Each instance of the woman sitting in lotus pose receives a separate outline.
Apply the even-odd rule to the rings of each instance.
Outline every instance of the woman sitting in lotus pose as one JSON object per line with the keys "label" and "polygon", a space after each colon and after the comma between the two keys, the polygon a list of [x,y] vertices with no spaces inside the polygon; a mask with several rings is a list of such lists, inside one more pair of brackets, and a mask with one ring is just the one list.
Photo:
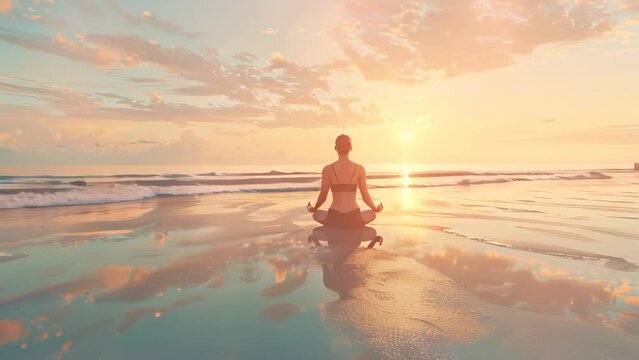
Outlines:
{"label": "woman sitting in lotus pose", "polygon": [[[346,135],[339,135],[335,142],[335,149],[338,155],[338,160],[331,164],[324,167],[322,172],[321,189],[315,207],[308,203],[307,208],[309,212],[313,213],[313,218],[324,225],[332,227],[360,227],[374,220],[377,212],[383,211],[383,204],[375,205],[369,193],[366,181],[366,173],[364,167],[350,160],[349,156],[352,146],[350,138]],[[371,210],[360,211],[356,198],[356,193],[358,185],[364,202]],[[317,210],[326,200],[330,188],[332,193],[333,201],[328,211]]]}

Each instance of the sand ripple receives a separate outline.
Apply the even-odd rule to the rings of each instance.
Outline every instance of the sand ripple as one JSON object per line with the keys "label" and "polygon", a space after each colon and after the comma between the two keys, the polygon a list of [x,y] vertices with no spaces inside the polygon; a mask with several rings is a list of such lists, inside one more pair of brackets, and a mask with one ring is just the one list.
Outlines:
{"label": "sand ripple", "polygon": [[451,341],[460,342],[471,342],[489,333],[488,314],[488,306],[448,278],[433,270],[411,259],[403,258],[380,251],[357,249],[343,264],[333,265],[331,271],[338,271],[329,281],[325,278],[326,286],[340,293],[340,300],[329,304],[325,308],[330,317],[338,323],[340,327],[361,334],[360,341],[377,355],[385,358],[424,359],[433,357],[441,358],[441,354],[434,355],[432,350]]}

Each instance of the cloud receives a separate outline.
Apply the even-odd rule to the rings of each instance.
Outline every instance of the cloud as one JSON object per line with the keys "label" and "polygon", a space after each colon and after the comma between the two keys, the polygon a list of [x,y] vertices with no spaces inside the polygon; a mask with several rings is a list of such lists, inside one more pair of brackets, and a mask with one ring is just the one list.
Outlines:
{"label": "cloud", "polygon": [[185,31],[179,26],[167,20],[162,19],[150,11],[144,11],[138,15],[130,13],[124,9],[114,0],[100,0],[96,1],[88,0],[67,0],[68,4],[76,8],[83,13],[95,17],[105,17],[105,15],[113,14],[117,15],[119,19],[130,25],[137,26],[141,26],[145,25],[166,33],[195,38],[205,35],[206,33]]}
{"label": "cloud", "polygon": [[571,43],[598,37],[611,29],[612,22],[604,0],[569,1],[561,0],[549,0],[531,1],[526,0],[460,1],[438,0],[400,0],[396,1],[374,0],[370,1],[344,0],[343,4],[350,18],[331,32],[345,55],[370,80],[386,80],[408,84],[424,81],[435,71],[449,76],[484,71],[514,65],[516,56],[530,54],[539,46],[555,43]]}
{"label": "cloud", "polygon": [[625,11],[635,12],[639,12],[639,1],[637,0],[626,0],[626,1],[618,5],[618,10]]}
{"label": "cloud", "polygon": [[62,34],[56,34],[53,38],[49,39],[40,36],[32,37],[27,37],[19,36],[7,33],[0,33],[0,39],[11,44],[28,49],[49,53],[57,55],[74,60],[84,61],[98,67],[110,67],[114,66],[120,61],[126,60],[106,48],[98,48],[88,45],[81,41],[82,37],[78,36],[73,40],[65,38]]}
{"label": "cloud", "polygon": [[326,126],[334,126],[343,127],[357,125],[372,124],[379,123],[385,116],[382,111],[372,104],[367,106],[359,104],[359,99],[336,99],[339,105],[337,107],[327,106],[322,106],[318,109],[308,110],[291,110],[283,107],[277,110],[275,114],[275,120],[261,122],[259,125],[263,127],[283,127],[281,126],[304,128],[316,127],[316,124],[322,124]]}
{"label": "cloud", "polygon": [[0,0],[0,14],[9,14],[11,13],[13,8],[12,1],[10,0]]}
{"label": "cloud", "polygon": [[36,23],[47,25],[58,28],[66,28],[67,24],[65,20],[61,18],[57,18],[36,14],[22,14],[23,18],[31,22]]}
{"label": "cloud", "polygon": [[[250,108],[240,105],[227,108],[209,108],[190,105],[169,103],[158,94],[149,94],[149,100],[140,101],[119,95],[105,93],[96,96],[97,102],[75,99],[78,93],[72,93],[68,99],[52,90],[53,95],[35,98],[50,101],[46,106],[0,104],[0,163],[7,164],[21,163],[40,164],[77,164],[100,163],[114,164],[185,163],[194,164],[235,162],[240,159],[271,158],[276,151],[253,150],[232,148],[235,154],[231,159],[221,155],[229,149],[228,145],[205,138],[191,130],[182,127],[195,123],[252,124],[263,127],[261,117],[273,117],[266,109]],[[163,136],[159,138],[142,138],[128,136],[130,129],[138,126],[130,122],[152,122],[156,125],[158,121],[167,121],[180,124],[177,139],[169,141]],[[254,130],[226,131],[216,131],[227,127],[218,127],[214,131],[217,135],[223,132],[225,136],[244,137]],[[283,122],[269,127],[285,126]],[[172,126],[162,125],[171,131]]]}
{"label": "cloud", "polygon": [[40,22],[43,21],[44,17],[41,15],[23,15],[23,17],[30,21],[36,22]]}
{"label": "cloud", "polygon": [[146,94],[148,94],[150,98],[152,103],[157,105],[161,104],[165,103],[164,102],[161,96],[156,92],[150,92]]}
{"label": "cloud", "polygon": [[0,82],[0,93],[10,94],[45,101],[49,106],[25,105],[21,106],[0,104],[0,123],[15,124],[15,119],[20,118],[25,122],[29,119],[36,121],[46,118],[54,119],[113,120],[144,121],[166,121],[180,123],[213,122],[238,123],[259,123],[260,119],[269,117],[269,109],[241,104],[228,106],[210,107],[202,107],[186,104],[166,103],[157,92],[151,92],[147,94],[149,101],[142,101],[112,93],[99,93],[95,95],[78,92],[72,90],[36,84],[25,85],[6,82]]}
{"label": "cloud", "polygon": [[91,107],[99,103],[99,99],[95,96],[86,93],[78,92],[68,89],[43,85],[36,83],[25,84],[13,82],[0,82],[0,93],[10,94],[10,95],[31,97],[37,99],[41,99],[65,109],[74,108],[78,109]]}
{"label": "cloud", "polygon": [[139,77],[126,77],[127,81],[134,83],[146,83],[144,84],[153,83],[161,83],[166,81],[167,80],[153,78]]}
{"label": "cloud", "polygon": [[217,100],[217,106],[202,107],[185,103],[170,103],[160,98],[157,92],[149,91],[151,102],[146,102],[112,93],[99,96],[50,87],[3,84],[13,94],[40,97],[52,104],[64,118],[89,119],[111,119],[141,121],[202,122],[237,122],[266,127],[295,127],[306,128],[349,124],[353,125],[386,121],[375,105],[358,105],[359,99],[345,99],[332,96],[328,79],[337,72],[342,71],[348,66],[343,62],[338,61],[315,66],[303,66],[279,53],[273,53],[266,65],[235,64],[219,61],[216,50],[209,50],[208,56],[186,49],[173,47],[166,48],[154,41],[149,41],[136,36],[119,36],[100,34],[77,35],[74,40],[69,40],[59,33],[51,40],[40,37],[33,38],[0,32],[0,39],[22,47],[54,54],[78,61],[86,62],[99,68],[127,68],[152,65],[182,80],[197,84],[172,89],[173,94],[196,96],[216,96],[229,101]]}
{"label": "cloud", "polygon": [[[154,65],[168,72],[177,74],[188,80],[194,80],[208,85],[201,95],[223,95],[235,100],[246,102],[253,100],[255,96],[240,83],[256,80],[248,74],[241,74],[243,67],[236,67],[230,66],[228,70],[214,56],[207,58],[185,49],[177,48],[163,48],[156,42],[148,41],[136,36],[86,35],[77,35],[74,40],[69,40],[59,33],[52,39],[19,36],[7,33],[0,33],[0,39],[15,45],[30,49],[55,54],[73,60],[86,62],[100,68],[125,67],[136,67],[145,64]],[[187,89],[177,92],[188,93]]]}
{"label": "cloud", "polygon": [[173,47],[164,49],[159,43],[143,39],[137,36],[117,36],[98,34],[85,36],[86,42],[99,49],[106,49],[119,55],[119,64],[131,66],[139,66],[143,64],[149,64],[154,65],[168,72],[176,74],[188,80],[194,80],[206,85],[179,89],[176,92],[191,95],[222,95],[241,102],[251,102],[255,100],[255,95],[247,85],[255,84],[256,78],[250,73],[252,68],[224,64],[218,61],[216,52],[211,52],[208,58],[187,49]]}
{"label": "cloud", "polygon": [[301,66],[292,60],[285,57],[279,53],[273,53],[268,64],[263,70],[263,75],[260,79],[259,86],[276,95],[282,105],[291,104],[315,106],[320,105],[320,98],[317,93],[329,94],[329,84],[327,78],[331,73],[319,67],[309,67]]}
{"label": "cloud", "polygon": [[258,58],[254,55],[246,52],[240,52],[242,53],[237,53],[234,57],[234,59],[245,62],[252,62],[256,60]]}
{"label": "cloud", "polygon": [[228,106],[210,107],[201,107],[193,105],[177,103],[166,103],[156,91],[148,93],[150,101],[145,102],[114,94],[99,94],[103,97],[117,99],[115,103],[96,107],[90,111],[66,114],[74,118],[115,119],[133,121],[166,121],[178,123],[186,123],[213,122],[242,124],[243,123],[259,123],[260,119],[267,117],[269,113],[268,109],[241,104]]}
{"label": "cloud", "polygon": [[119,146],[140,146],[157,145],[162,144],[162,142],[142,139],[138,139],[134,141],[115,141],[108,143],[110,144],[105,144],[95,143],[96,147],[100,147],[108,145]]}
{"label": "cloud", "polygon": [[548,119],[540,120],[541,123],[552,123],[557,121],[558,120],[554,118],[550,118]]}
{"label": "cloud", "polygon": [[266,28],[261,30],[260,29],[260,33],[267,35],[274,36],[278,34],[279,32],[279,31],[273,28],[269,27]]}
{"label": "cloud", "polygon": [[231,64],[222,62],[218,59],[216,51],[212,50],[207,57],[187,49],[173,47],[165,48],[155,41],[146,40],[134,35],[120,36],[97,34],[77,35],[73,41],[58,33],[52,40],[41,37],[32,38],[5,33],[0,33],[0,39],[21,47],[54,54],[78,61],[83,61],[101,68],[129,68],[149,64],[187,80],[195,81],[200,84],[174,89],[179,94],[195,96],[224,96],[233,101],[250,105],[272,105],[274,100],[278,105],[304,105],[317,107],[328,102],[330,90],[328,79],[334,72],[344,70],[344,65],[341,61],[318,66],[303,66],[277,52],[273,54],[265,67],[260,67],[242,64]]}
{"label": "cloud", "polygon": [[156,29],[169,33],[181,35],[189,37],[199,37],[206,34],[203,33],[187,32],[177,25],[168,21],[161,19],[149,11],[145,11],[140,15],[134,15],[121,8],[115,0],[105,0],[106,7],[118,15],[126,22],[132,25],[143,25],[145,24]]}

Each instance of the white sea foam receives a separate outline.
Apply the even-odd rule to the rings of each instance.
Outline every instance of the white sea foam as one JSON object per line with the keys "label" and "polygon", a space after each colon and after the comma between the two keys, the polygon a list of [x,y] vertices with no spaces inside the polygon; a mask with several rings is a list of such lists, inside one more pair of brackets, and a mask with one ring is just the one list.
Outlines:
{"label": "white sea foam", "polygon": [[130,185],[111,185],[109,186],[98,186],[81,189],[76,189],[65,191],[39,193],[37,192],[22,192],[15,194],[0,195],[0,209],[31,207],[61,206],[68,205],[100,204],[138,200],[156,196],[152,189],[144,186]]}
{"label": "white sea foam", "polygon": [[[163,196],[180,196],[236,192],[279,192],[312,191],[319,189],[319,181],[304,183],[244,184],[218,185],[181,185],[159,186],[128,184],[103,184],[88,186],[83,188],[58,191],[27,191],[11,194],[0,194],[0,209],[7,209],[31,207],[41,207],[75,205],[104,204],[131,201]],[[561,180],[609,179],[610,176],[597,172],[592,172],[584,174],[576,173],[569,174],[505,176],[501,174],[497,176],[456,176],[433,178],[423,178],[411,179],[409,184],[404,183],[404,179],[400,177],[391,180],[371,181],[371,187],[384,188],[395,188],[407,186],[414,187],[459,186],[506,183],[517,181]]]}
{"label": "white sea foam", "polygon": [[226,185],[203,185],[161,186],[117,185],[95,186],[79,189],[74,189],[65,191],[47,192],[22,192],[15,194],[8,194],[0,195],[0,209],[7,209],[31,207],[42,207],[76,205],[103,204],[140,200],[160,196],[179,196],[238,192],[266,192],[311,190],[316,187],[304,187],[293,184],[275,184],[268,187],[254,185],[242,186],[242,187]]}

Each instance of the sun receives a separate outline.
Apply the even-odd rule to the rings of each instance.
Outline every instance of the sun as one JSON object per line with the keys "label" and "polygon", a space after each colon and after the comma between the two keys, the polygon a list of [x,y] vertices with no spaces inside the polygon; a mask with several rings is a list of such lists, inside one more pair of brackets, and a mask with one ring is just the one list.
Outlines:
{"label": "sun", "polygon": [[412,135],[410,131],[406,130],[402,132],[402,139],[406,142],[410,141],[412,137]]}

